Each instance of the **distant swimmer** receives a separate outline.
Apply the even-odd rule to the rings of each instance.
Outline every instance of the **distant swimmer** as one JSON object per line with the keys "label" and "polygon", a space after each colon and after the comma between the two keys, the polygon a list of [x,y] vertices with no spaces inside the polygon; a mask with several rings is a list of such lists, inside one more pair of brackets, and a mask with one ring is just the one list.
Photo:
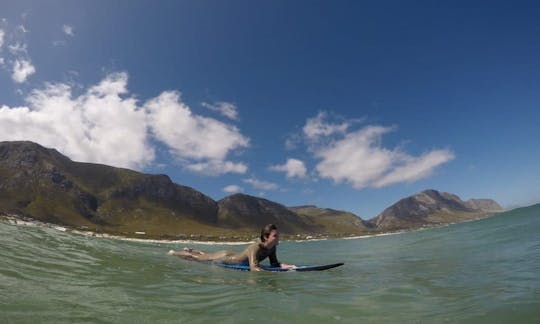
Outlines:
{"label": "distant swimmer", "polygon": [[167,254],[198,261],[207,261],[231,264],[242,264],[249,265],[251,271],[259,271],[263,270],[260,265],[260,262],[269,257],[270,264],[274,267],[278,267],[292,269],[297,266],[278,262],[276,254],[276,248],[279,243],[279,232],[277,228],[274,224],[268,224],[262,228],[260,238],[258,239],[242,252],[237,252],[226,250],[208,253],[203,251],[186,247],[181,251],[170,250]]}

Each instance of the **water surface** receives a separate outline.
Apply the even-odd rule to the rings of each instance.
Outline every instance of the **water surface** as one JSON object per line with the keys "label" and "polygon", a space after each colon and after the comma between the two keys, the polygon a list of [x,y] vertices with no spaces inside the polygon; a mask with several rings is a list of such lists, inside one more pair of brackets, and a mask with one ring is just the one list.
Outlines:
{"label": "water surface", "polygon": [[[323,323],[331,322],[352,323],[366,322],[485,323],[501,322],[524,323],[540,322],[540,211],[538,207],[513,211],[478,221],[453,225],[442,228],[360,239],[299,242],[282,242],[277,251],[281,262],[301,264],[320,264],[345,262],[345,266],[322,272],[260,273],[241,272],[187,261],[166,255],[167,250],[183,247],[169,243],[121,241],[116,239],[89,237],[42,227],[22,226],[0,223],[0,323],[60,323],[64,322],[127,323],[159,322],[164,323],[207,323],[290,322]],[[228,249],[239,250],[244,246],[223,246],[191,245],[206,250]]]}

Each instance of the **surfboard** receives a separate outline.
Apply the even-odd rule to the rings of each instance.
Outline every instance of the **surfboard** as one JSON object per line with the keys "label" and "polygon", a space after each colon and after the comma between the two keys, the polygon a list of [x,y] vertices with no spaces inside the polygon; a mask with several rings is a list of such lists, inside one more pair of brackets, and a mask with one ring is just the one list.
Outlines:
{"label": "surfboard", "polygon": [[[326,270],[338,267],[344,265],[344,263],[333,263],[335,264],[319,265],[307,265],[297,266],[294,268],[286,268],[276,267],[265,265],[261,265],[261,269],[268,271],[277,272],[298,271],[296,272],[309,271],[319,271]],[[249,271],[250,269],[249,265],[241,264],[212,263],[211,264],[213,265],[226,268],[237,270],[245,271]]]}
{"label": "surfboard", "polygon": [[[275,267],[268,265],[260,265],[263,270],[275,272],[279,272],[296,271],[300,272],[315,271],[321,271],[330,269],[338,267],[344,265],[344,263],[332,263],[334,264],[318,265],[305,265],[297,266],[293,268],[287,268]],[[174,255],[185,260],[198,262],[212,265],[225,268],[243,271],[250,271],[249,265],[245,264],[232,264],[222,263],[210,261],[202,261],[188,255]],[[172,249],[169,253],[174,252]]]}

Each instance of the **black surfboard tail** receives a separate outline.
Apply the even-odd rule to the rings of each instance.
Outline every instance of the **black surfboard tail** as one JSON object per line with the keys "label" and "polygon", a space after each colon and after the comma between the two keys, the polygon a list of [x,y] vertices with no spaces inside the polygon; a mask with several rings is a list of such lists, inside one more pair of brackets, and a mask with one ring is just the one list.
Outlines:
{"label": "black surfboard tail", "polygon": [[335,263],[333,264],[324,265],[316,266],[302,266],[298,267],[293,271],[319,271],[326,270],[338,267],[344,265],[344,263]]}

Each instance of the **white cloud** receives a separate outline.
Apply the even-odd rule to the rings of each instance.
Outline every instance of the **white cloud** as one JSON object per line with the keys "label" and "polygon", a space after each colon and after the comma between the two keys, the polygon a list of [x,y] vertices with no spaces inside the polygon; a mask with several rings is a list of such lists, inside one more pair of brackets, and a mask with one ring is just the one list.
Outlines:
{"label": "white cloud", "polygon": [[224,116],[225,116],[233,120],[237,120],[238,118],[238,110],[237,106],[231,103],[223,102],[217,102],[212,104],[204,102],[203,101],[202,106],[214,111],[218,112]]}
{"label": "white cloud", "polygon": [[303,161],[297,159],[289,158],[284,165],[276,165],[269,168],[275,171],[281,172],[285,172],[287,178],[292,178],[296,177],[301,178],[305,178],[306,176],[307,169]]}
{"label": "white cloud", "polygon": [[179,92],[165,92],[141,105],[127,91],[128,74],[124,73],[114,73],[109,75],[96,85],[91,86],[78,97],[73,97],[72,85],[64,84],[49,84],[43,89],[34,90],[27,99],[28,107],[9,107],[4,105],[0,109],[0,140],[30,140],[57,149],[74,160],[107,164],[115,166],[139,169],[153,162],[155,154],[150,142],[151,135],[165,144],[183,166],[192,171],[211,174],[236,173],[246,173],[247,167],[244,163],[227,161],[227,157],[231,152],[249,146],[249,139],[243,136],[237,128],[213,119],[193,114],[187,106],[180,101]]}
{"label": "white cloud", "polygon": [[200,173],[211,175],[220,175],[226,173],[236,173],[243,174],[247,172],[248,168],[244,163],[236,163],[229,161],[211,160],[211,161],[195,163],[189,164],[186,166],[189,170]]}
{"label": "white cloud", "polygon": [[329,178],[337,182],[350,182],[355,188],[360,189],[369,185],[391,167],[394,153],[382,148],[375,144],[381,135],[391,130],[383,127],[368,127],[363,130],[347,134],[344,139],[335,142],[327,146],[319,148],[315,152],[315,156],[323,160],[317,165],[316,169],[321,177]]}
{"label": "white cloud", "polygon": [[224,186],[223,191],[229,194],[235,194],[233,193],[243,192],[243,188],[237,185],[229,185],[225,187]]}
{"label": "white cloud", "polygon": [[214,119],[204,117],[193,114],[188,106],[181,102],[179,92],[168,91],[149,101],[144,105],[149,114],[150,125],[156,138],[165,143],[171,148],[171,152],[180,159],[200,160],[204,162],[213,161],[224,161],[231,151],[249,146],[249,139],[242,135],[237,128]]}
{"label": "white cloud", "polygon": [[25,82],[28,77],[36,72],[35,68],[29,60],[20,59],[22,60],[17,59],[14,63],[13,68],[13,72],[12,77],[13,81],[18,82],[16,83],[21,83]]}
{"label": "white cloud", "polygon": [[63,32],[67,35],[73,37],[74,35],[74,30],[72,26],[65,24],[64,24],[62,28]]}
{"label": "white cloud", "polygon": [[136,100],[132,98],[123,98],[119,95],[127,93],[127,73],[117,73],[108,76],[98,84],[78,97],[73,98],[70,86],[63,84],[48,84],[45,89],[34,90],[27,99],[29,106],[10,108],[4,105],[0,110],[0,140],[30,140],[57,149],[74,160],[107,164],[120,167],[141,168],[154,160],[154,151],[148,142],[145,111],[137,107]]}
{"label": "white cloud", "polygon": [[279,188],[277,184],[269,182],[259,180],[253,177],[241,180],[245,183],[250,184],[253,188],[263,190],[276,190]]}
{"label": "white cloud", "polygon": [[[116,99],[120,97],[118,96],[124,94],[128,93],[127,86],[128,77],[127,73],[111,73],[106,78],[96,85],[90,87],[88,91],[89,94],[100,98],[109,97]],[[133,101],[135,99],[129,99]]]}
{"label": "white cloud", "polygon": [[413,157],[397,149],[388,149],[381,146],[381,136],[395,129],[391,127],[373,126],[367,126],[360,130],[346,134],[343,138],[313,149],[315,156],[321,160],[315,168],[321,177],[331,179],[337,183],[345,182],[350,184],[357,189],[368,187],[381,187],[401,182],[412,182],[431,175],[436,167],[453,159],[454,155],[450,151],[444,150],[438,150],[429,152],[420,157]]}
{"label": "white cloud", "polygon": [[308,119],[303,129],[304,136],[311,141],[317,141],[320,137],[324,137],[329,136],[335,134],[344,134],[350,126],[349,123],[345,122],[338,124],[326,122],[327,114],[324,112],[320,112],[316,117]]}
{"label": "white cloud", "polygon": [[438,165],[445,163],[455,158],[453,153],[447,150],[436,150],[427,153],[418,158],[410,157],[406,159],[402,165],[397,167],[380,179],[374,183],[374,187],[381,187],[402,182],[412,182],[430,176]]}

